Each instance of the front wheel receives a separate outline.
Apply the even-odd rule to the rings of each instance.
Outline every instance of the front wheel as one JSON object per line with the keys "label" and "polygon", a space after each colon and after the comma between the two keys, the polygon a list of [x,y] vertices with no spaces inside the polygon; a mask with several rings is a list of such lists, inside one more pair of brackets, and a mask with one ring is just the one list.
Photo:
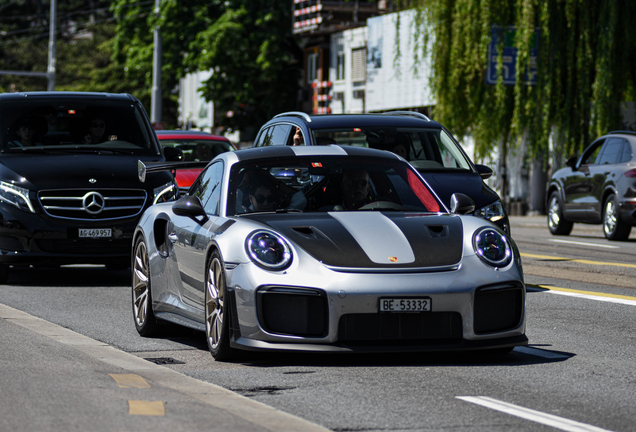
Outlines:
{"label": "front wheel", "polygon": [[553,192],[550,197],[548,208],[548,215],[547,219],[550,232],[554,235],[569,235],[571,232],[573,227],[573,223],[566,220],[563,216],[563,211],[559,196],[557,192]]}
{"label": "front wheel", "polygon": [[149,260],[147,245],[144,239],[140,237],[135,243],[132,270],[132,306],[135,325],[138,332],[141,336],[148,337],[159,335],[160,326],[157,321],[152,308],[151,282]]}
{"label": "front wheel", "polygon": [[209,350],[216,361],[230,361],[237,357],[237,351],[229,346],[230,333],[229,329],[230,325],[230,312],[224,268],[219,251],[214,251],[208,261],[206,276],[205,293],[205,312],[206,338]]}
{"label": "front wheel", "polygon": [[620,221],[618,211],[618,200],[615,194],[611,194],[607,198],[604,205],[603,218],[603,230],[606,238],[610,240],[625,240],[629,237],[631,230],[631,226]]}

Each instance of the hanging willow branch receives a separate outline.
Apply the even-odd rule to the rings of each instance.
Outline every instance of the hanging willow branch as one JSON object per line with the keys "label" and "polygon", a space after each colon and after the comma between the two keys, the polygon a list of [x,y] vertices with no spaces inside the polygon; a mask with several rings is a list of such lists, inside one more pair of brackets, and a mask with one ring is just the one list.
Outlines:
{"label": "hanging willow branch", "polygon": [[[546,151],[551,135],[562,154],[580,153],[594,138],[609,131],[622,128],[621,103],[635,100],[636,63],[636,1],[627,0],[397,0],[397,8],[408,9],[415,8],[424,18],[416,28],[417,33],[434,41],[431,54],[433,90],[436,96],[435,118],[447,126],[457,135],[471,135],[475,138],[477,156],[482,156],[491,152],[498,142],[516,142],[524,136],[531,152]],[[487,59],[493,26],[513,26],[516,31],[514,43],[518,50],[516,85],[505,85],[502,79],[495,85],[486,84]],[[529,51],[536,37],[538,31],[537,78],[535,86],[525,83],[525,72],[530,60]]]}

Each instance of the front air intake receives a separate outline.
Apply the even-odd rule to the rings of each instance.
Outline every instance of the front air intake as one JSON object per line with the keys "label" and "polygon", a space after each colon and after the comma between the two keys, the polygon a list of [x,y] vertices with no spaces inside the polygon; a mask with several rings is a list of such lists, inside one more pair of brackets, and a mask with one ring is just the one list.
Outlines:
{"label": "front air intake", "polygon": [[323,337],[327,335],[328,329],[328,306],[326,293],[318,290],[298,288],[275,287],[258,290],[257,296],[258,318],[261,326],[267,333],[305,337]]}
{"label": "front air intake", "polygon": [[524,288],[522,284],[518,283],[510,283],[512,284],[495,285],[478,288],[475,293],[474,306],[474,330],[475,334],[495,333],[513,329],[518,327],[521,323],[523,317],[524,293]]}

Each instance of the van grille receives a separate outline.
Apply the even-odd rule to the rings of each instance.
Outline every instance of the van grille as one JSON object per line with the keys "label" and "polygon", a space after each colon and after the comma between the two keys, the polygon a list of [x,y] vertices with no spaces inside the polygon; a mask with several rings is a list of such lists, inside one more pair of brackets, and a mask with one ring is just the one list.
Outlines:
{"label": "van grille", "polygon": [[38,198],[46,214],[52,217],[79,220],[109,220],[133,217],[139,215],[143,209],[147,198],[147,193],[143,190],[119,189],[73,189],[71,190],[47,190],[39,192]]}

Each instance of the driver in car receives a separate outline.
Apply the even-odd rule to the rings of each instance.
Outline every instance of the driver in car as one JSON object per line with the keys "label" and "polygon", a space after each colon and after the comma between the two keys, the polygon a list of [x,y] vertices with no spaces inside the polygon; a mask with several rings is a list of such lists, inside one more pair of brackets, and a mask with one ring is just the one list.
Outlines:
{"label": "driver in car", "polygon": [[357,210],[373,201],[369,179],[369,175],[367,171],[359,169],[357,170],[344,170],[340,187],[342,194],[342,203],[335,205],[322,207],[318,211],[330,211]]}

